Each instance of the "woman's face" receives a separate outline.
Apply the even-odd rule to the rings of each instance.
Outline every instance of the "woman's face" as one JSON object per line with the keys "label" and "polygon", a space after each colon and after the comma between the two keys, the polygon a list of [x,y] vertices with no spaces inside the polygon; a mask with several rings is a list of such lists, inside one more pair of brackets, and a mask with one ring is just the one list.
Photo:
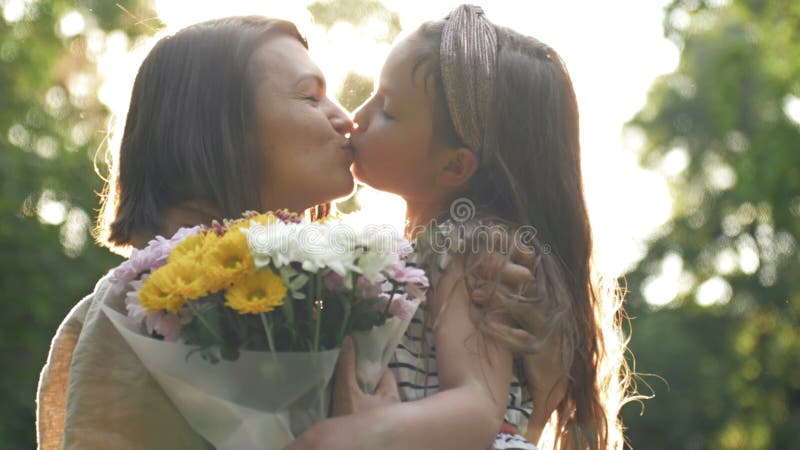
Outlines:
{"label": "woman's face", "polygon": [[352,143],[355,158],[353,172],[359,180],[377,189],[392,192],[409,199],[413,197],[429,195],[434,185],[438,171],[437,151],[433,136],[433,91],[430,86],[426,93],[425,84],[426,73],[424,66],[412,74],[416,54],[412,36],[394,47],[384,65],[374,94],[360,108],[354,117],[358,127],[352,134]]}
{"label": "woman's face", "polygon": [[251,79],[255,80],[255,138],[257,147],[263,156],[266,165],[265,184],[262,190],[262,203],[266,209],[286,208],[298,212],[318,204],[351,194],[355,185],[350,170],[353,159],[352,151],[344,135],[353,129],[352,122],[341,108],[326,96],[325,80],[319,68],[311,60],[304,46],[292,37],[282,36],[268,40],[254,54],[251,67]]}

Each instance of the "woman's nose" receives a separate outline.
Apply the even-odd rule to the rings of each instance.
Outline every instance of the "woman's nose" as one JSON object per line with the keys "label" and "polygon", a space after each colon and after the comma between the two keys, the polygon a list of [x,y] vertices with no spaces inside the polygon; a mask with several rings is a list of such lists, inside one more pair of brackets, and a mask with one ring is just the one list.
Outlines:
{"label": "woman's nose", "polygon": [[332,101],[330,101],[330,111],[328,115],[331,124],[338,133],[344,135],[353,131],[354,127],[354,122],[349,118],[347,114],[339,105]]}

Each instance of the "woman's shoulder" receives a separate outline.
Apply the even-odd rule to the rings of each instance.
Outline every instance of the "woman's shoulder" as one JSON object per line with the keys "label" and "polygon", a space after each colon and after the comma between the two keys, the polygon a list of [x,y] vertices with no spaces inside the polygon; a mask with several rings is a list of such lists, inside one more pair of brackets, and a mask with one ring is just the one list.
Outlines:
{"label": "woman's shoulder", "polygon": [[110,279],[113,272],[113,268],[99,278],[92,291],[85,296],[76,303],[67,314],[59,327],[59,333],[66,329],[76,329],[80,330],[85,324],[88,318],[96,314],[101,305],[107,305],[120,312],[125,312],[124,299],[124,293],[116,292]]}
{"label": "woman's shoulder", "polygon": [[92,291],[86,295],[76,303],[67,314],[61,325],[73,322],[83,323],[87,315],[90,308],[96,299],[106,297],[112,286],[109,281],[113,268],[100,277],[96,283]]}

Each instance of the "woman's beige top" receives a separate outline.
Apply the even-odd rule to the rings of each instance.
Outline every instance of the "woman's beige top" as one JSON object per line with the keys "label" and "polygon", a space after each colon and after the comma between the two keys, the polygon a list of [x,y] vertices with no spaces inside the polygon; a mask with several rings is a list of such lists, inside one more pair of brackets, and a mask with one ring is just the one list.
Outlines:
{"label": "woman's beige top", "polygon": [[208,449],[213,448],[192,430],[99,307],[105,304],[125,314],[124,294],[115,294],[111,288],[108,274],[99,280],[93,293],[81,300],[70,312],[59,327],[52,341],[49,355],[40,377],[37,398],[37,430],[38,448],[42,450],[75,449],[85,450]]}

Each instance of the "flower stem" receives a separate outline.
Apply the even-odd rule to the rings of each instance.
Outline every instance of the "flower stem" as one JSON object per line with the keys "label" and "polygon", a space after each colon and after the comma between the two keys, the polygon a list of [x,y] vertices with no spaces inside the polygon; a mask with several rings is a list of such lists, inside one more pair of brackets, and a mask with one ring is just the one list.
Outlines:
{"label": "flower stem", "polygon": [[276,356],[276,349],[273,337],[271,328],[269,324],[269,319],[264,312],[259,314],[263,325],[268,342],[269,347],[272,355],[273,361],[277,361]]}
{"label": "flower stem", "polygon": [[283,313],[290,330],[292,338],[291,349],[294,349],[297,337],[297,328],[295,325],[294,298],[290,292],[285,299],[282,307],[280,308]]}
{"label": "flower stem", "polygon": [[321,326],[322,305],[321,292],[321,276],[319,272],[315,276],[315,282],[314,303],[317,313],[316,318],[316,322],[314,344],[314,350],[315,352],[319,351],[320,332]]}
{"label": "flower stem", "polygon": [[207,321],[200,311],[196,308],[192,301],[187,301],[186,304],[192,311],[193,313],[200,321],[205,327],[220,343],[224,343],[224,340],[218,335]]}
{"label": "flower stem", "polygon": [[351,274],[352,280],[352,285],[353,287],[350,293],[350,300],[343,303],[344,317],[340,331],[339,335],[338,344],[341,344],[348,327],[348,324],[352,308],[353,303],[355,303],[356,291],[355,289],[357,280],[357,274],[355,273]]}
{"label": "flower stem", "polygon": [[391,293],[387,302],[387,304],[383,314],[386,315],[388,314],[392,301],[393,303],[393,298],[397,292],[398,286],[394,281],[392,281],[392,285],[393,287]]}

